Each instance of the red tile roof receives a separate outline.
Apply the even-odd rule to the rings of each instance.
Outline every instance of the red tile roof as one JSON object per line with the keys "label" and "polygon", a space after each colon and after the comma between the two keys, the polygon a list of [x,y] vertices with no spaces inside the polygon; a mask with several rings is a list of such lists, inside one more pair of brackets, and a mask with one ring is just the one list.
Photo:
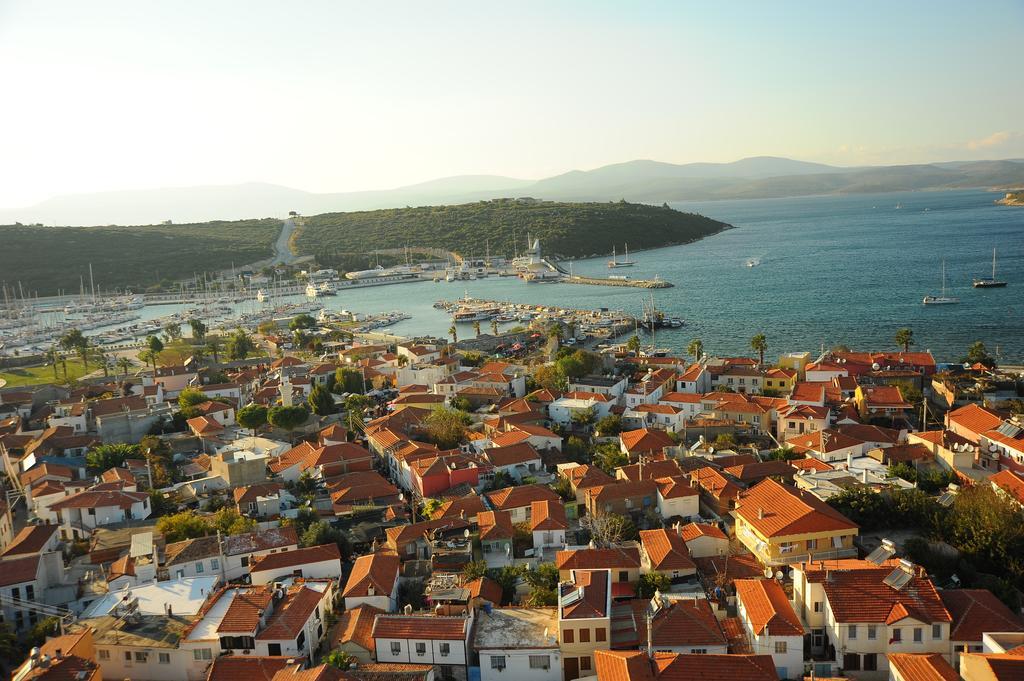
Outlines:
{"label": "red tile roof", "polygon": [[[670,648],[686,646],[723,646],[727,644],[727,638],[707,599],[690,599],[671,599],[652,618],[652,642],[656,648]],[[634,649],[647,643],[647,614],[651,602],[646,599],[637,599],[630,602],[631,608],[631,621],[616,622],[616,624],[625,624],[635,632],[635,637],[616,636],[615,647]],[[614,629],[620,628],[613,624]]]}
{"label": "red tile roof", "polygon": [[722,655],[656,653],[649,659],[646,653],[638,651],[611,651],[597,650],[595,654],[595,668],[598,681],[718,681],[725,678],[731,681],[779,681],[772,655]]}
{"label": "red tile roof", "polygon": [[607,570],[601,570],[577,570],[573,573],[575,582],[561,584],[559,588],[561,601],[569,594],[578,590],[582,590],[582,597],[567,605],[561,605],[561,619],[580,619],[606,617],[611,613],[607,612],[610,576]]}
{"label": "red tile roof", "polygon": [[502,446],[490,448],[484,450],[484,456],[493,465],[497,467],[502,467],[525,463],[531,461],[541,461],[541,456],[529,442],[524,441],[519,443],[507,446]]}
{"label": "red tile roof", "polygon": [[1021,476],[1008,469],[1003,470],[989,477],[991,483],[1011,496],[1020,504],[1024,505],[1024,477]]}
{"label": "red tile roof", "polygon": [[377,616],[373,630],[374,639],[408,639],[412,638],[422,640],[466,640],[468,633],[468,628],[471,621],[467,618],[417,615],[385,615]]}
{"label": "red tile roof", "polygon": [[378,552],[361,556],[356,559],[343,592],[343,597],[355,597],[368,596],[371,585],[376,595],[391,595],[399,576],[400,560],[395,553],[379,551]]}
{"label": "red tile roof", "polygon": [[635,547],[623,547],[625,548],[585,549],[562,550],[557,552],[555,562],[558,570],[583,570],[639,568],[641,563],[639,549]]}
{"label": "red tile roof", "polygon": [[[217,629],[218,633],[242,633],[255,634],[260,622],[260,613],[273,601],[273,590],[268,586],[237,590],[222,619]],[[222,592],[221,598],[227,597],[229,592]]]}
{"label": "red tile roof", "polygon": [[505,510],[530,506],[535,501],[549,500],[554,501],[560,501],[559,495],[549,488],[538,484],[525,485],[508,487],[488,493],[485,497],[494,509]]}
{"label": "red tile roof", "polygon": [[282,548],[297,545],[298,541],[295,526],[285,526],[262,531],[224,537],[224,554],[230,556]]}
{"label": "red tile roof", "polygon": [[939,592],[940,598],[953,619],[949,639],[953,642],[975,642],[980,646],[984,632],[1024,632],[1024,622],[990,591],[983,589],[951,589]]}
{"label": "red tile roof", "polygon": [[986,408],[976,404],[972,403],[949,412],[946,415],[946,423],[956,425],[976,434],[980,434],[986,431],[997,429],[1002,423],[1004,414]]}
{"label": "red tile roof", "polygon": [[206,681],[271,681],[276,673],[289,667],[301,667],[302,659],[284,656],[276,657],[260,657],[229,655],[223,655],[214,658],[206,676]]}
{"label": "red tile roof", "polygon": [[32,554],[24,557],[10,559],[2,561],[2,569],[0,569],[0,586],[10,586],[34,581],[37,575],[40,561],[40,555],[36,554]]}
{"label": "red tile roof", "polygon": [[727,540],[727,537],[717,525],[701,523],[690,523],[681,527],[682,538],[687,542],[692,541],[702,536],[706,536],[720,539]]}
{"label": "red tile roof", "polygon": [[57,525],[30,525],[22,528],[9,545],[0,553],[0,557],[6,558],[17,556],[40,553],[57,531]]}
{"label": "red tile roof", "polygon": [[303,586],[295,590],[291,590],[275,608],[264,629],[256,636],[256,640],[294,640],[300,633],[322,600],[327,597],[326,593]]}
{"label": "red tile roof", "polygon": [[674,446],[675,442],[664,431],[643,428],[635,430],[627,431],[620,433],[620,442],[628,452],[659,452],[666,447]]}
{"label": "red tile roof", "polygon": [[639,531],[640,541],[651,563],[651,569],[660,571],[695,570],[696,566],[690,556],[684,540],[681,536],[672,530],[664,529]]}
{"label": "red tile roof", "polygon": [[464,588],[468,590],[471,599],[479,597],[484,599],[496,605],[501,603],[503,594],[501,586],[492,579],[485,577],[481,577],[464,584]]}
{"label": "red tile roof", "polygon": [[574,488],[579,489],[585,489],[591,487],[603,485],[613,482],[613,478],[601,469],[591,465],[582,464],[569,469],[565,474]]}
{"label": "red tile roof", "polygon": [[858,526],[829,505],[812,494],[777,482],[771,479],[766,479],[740,495],[740,500],[735,513],[766,538],[815,533],[857,530]]}
{"label": "red tile roof", "polygon": [[49,507],[51,511],[61,510],[71,508],[90,508],[95,509],[107,507],[116,507],[122,509],[129,509],[133,504],[142,502],[148,499],[148,495],[144,493],[115,490],[98,491],[86,490],[60,500]]}
{"label": "red tile roof", "polygon": [[755,634],[759,636],[766,632],[771,636],[803,636],[804,627],[788,599],[782,586],[777,581],[769,579],[739,579],[734,582],[738,600],[742,603]]}
{"label": "red tile roof", "polygon": [[372,655],[375,651],[375,644],[372,634],[375,619],[377,615],[385,614],[386,611],[364,604],[340,613],[338,624],[331,635],[330,643],[332,649],[346,643],[352,642],[366,650]]}
{"label": "red tile roof", "polygon": [[676,476],[684,473],[676,459],[663,459],[654,461],[632,464],[616,468],[616,478],[634,481],[644,479],[666,478]]}
{"label": "red tile roof", "polygon": [[911,654],[907,653],[891,653],[886,655],[891,667],[896,670],[903,681],[960,681],[960,676],[945,659],[940,653]]}
{"label": "red tile roof", "polygon": [[504,539],[511,539],[514,535],[514,529],[510,513],[506,511],[485,511],[478,514],[478,520],[480,539],[490,541]]}
{"label": "red tile roof", "polygon": [[463,517],[465,514],[465,519],[470,520],[477,518],[479,513],[486,510],[482,498],[474,493],[467,496],[447,501],[435,510],[431,516],[434,520],[453,517]]}
{"label": "red tile roof", "polygon": [[859,622],[892,624],[910,616],[923,623],[950,622],[952,619],[929,578],[915,575],[906,586],[898,591],[883,582],[895,568],[888,566],[880,568],[861,569],[846,571],[831,571],[822,584],[828,603],[838,622],[842,624]]}
{"label": "red tile roof", "polygon": [[531,531],[542,531],[563,530],[568,528],[565,508],[561,501],[545,500],[533,502],[531,506]]}
{"label": "red tile roof", "polygon": [[255,558],[250,567],[250,573],[293,567],[299,568],[303,565],[325,561],[338,561],[338,576],[341,576],[341,554],[337,544],[332,543],[269,554]]}

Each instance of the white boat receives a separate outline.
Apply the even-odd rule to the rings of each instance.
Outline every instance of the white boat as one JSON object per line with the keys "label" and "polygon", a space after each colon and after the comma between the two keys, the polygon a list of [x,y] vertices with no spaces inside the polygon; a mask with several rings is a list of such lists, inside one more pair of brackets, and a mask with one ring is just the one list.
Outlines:
{"label": "white boat", "polygon": [[268,297],[262,289],[258,289],[256,297],[257,301],[261,303],[266,302]]}
{"label": "white boat", "polygon": [[608,268],[613,268],[630,267],[636,264],[636,261],[630,260],[628,250],[628,243],[625,246],[625,256],[623,260],[619,260],[617,259],[615,247],[613,245],[613,257],[607,264]]}
{"label": "white boat", "polygon": [[745,267],[752,268],[760,264],[760,258],[749,258],[745,263]]}
{"label": "white boat", "polygon": [[961,300],[956,297],[946,296],[945,259],[942,262],[942,285],[941,294],[937,296],[928,295],[924,297],[923,304],[928,305],[953,304],[958,304]]}
{"label": "white boat", "polygon": [[453,313],[453,321],[456,323],[470,323],[480,321],[487,321],[495,317],[500,313],[500,309],[492,307],[481,307],[477,308],[460,308]]}
{"label": "white boat", "polygon": [[992,264],[992,273],[990,277],[987,277],[973,280],[973,287],[978,288],[1001,288],[1007,286],[1007,281],[996,280],[996,248],[993,249]]}

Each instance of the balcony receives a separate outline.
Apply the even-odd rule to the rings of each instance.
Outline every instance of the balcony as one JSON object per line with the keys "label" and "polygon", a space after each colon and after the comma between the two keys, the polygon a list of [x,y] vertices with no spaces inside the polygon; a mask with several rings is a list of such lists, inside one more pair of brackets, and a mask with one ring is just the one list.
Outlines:
{"label": "balcony", "polygon": [[856,558],[858,555],[858,550],[854,547],[844,548],[832,549],[817,551],[810,553],[786,553],[775,556],[762,561],[768,567],[772,567],[790,565],[817,560],[833,560],[849,558]]}

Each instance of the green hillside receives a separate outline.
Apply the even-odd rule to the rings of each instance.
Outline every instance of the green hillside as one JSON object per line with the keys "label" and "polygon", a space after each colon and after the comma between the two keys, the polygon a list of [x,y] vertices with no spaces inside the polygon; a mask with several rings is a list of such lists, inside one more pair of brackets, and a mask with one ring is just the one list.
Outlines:
{"label": "green hillside", "polygon": [[88,284],[90,262],[95,282],[105,290],[129,288],[139,292],[162,281],[172,281],[190,277],[194,274],[248,264],[272,256],[274,241],[281,230],[281,221],[273,219],[174,225],[83,227],[56,227],[17,225],[0,226],[0,278],[10,286],[21,282],[23,289],[43,295],[56,294],[58,289],[78,293],[81,277]]}
{"label": "green hillside", "polygon": [[610,253],[614,245],[621,251],[625,241],[634,251],[693,241],[727,229],[730,225],[698,215],[681,212],[671,208],[629,203],[568,203],[513,199],[498,199],[467,204],[325,214],[308,217],[297,240],[298,251],[315,255],[321,264],[345,263],[351,254],[364,253],[376,248],[431,247],[457,251],[461,254],[483,256],[489,247],[490,254],[510,256],[525,249],[527,234],[540,239],[545,254],[570,257]]}

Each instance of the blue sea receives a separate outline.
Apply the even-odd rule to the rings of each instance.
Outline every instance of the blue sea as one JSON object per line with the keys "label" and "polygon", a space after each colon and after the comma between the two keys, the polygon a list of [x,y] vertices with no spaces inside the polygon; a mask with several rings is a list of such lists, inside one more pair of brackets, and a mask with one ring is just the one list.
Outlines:
{"label": "blue sea", "polygon": [[[658,331],[656,345],[682,351],[692,338],[700,338],[708,352],[718,354],[749,353],[749,337],[765,332],[771,355],[843,344],[859,350],[894,348],[893,334],[903,325],[913,329],[918,349],[930,349],[939,361],[959,361],[972,341],[981,340],[1005,362],[1024,362],[1024,208],[995,205],[999,194],[978,190],[949,191],[677,203],[673,208],[695,212],[732,224],[735,228],[692,244],[629,254],[637,266],[613,271],[636,279],[660,276],[676,287],[655,291],[656,305],[670,315],[686,319],[684,329]],[[329,299],[328,307],[371,313],[401,308],[414,317],[391,328],[395,334],[446,334],[451,319],[431,306],[438,298],[454,299],[466,293],[474,297],[584,308],[608,307],[640,314],[646,290],[563,284],[528,284],[512,278],[491,278],[469,282],[409,284],[361,289]],[[1010,283],[1003,289],[973,289],[972,278],[990,275],[993,247],[998,251],[998,277]],[[923,306],[922,297],[940,292],[942,259],[946,261],[947,295],[960,297],[960,305]],[[606,256],[571,263],[575,273],[607,277]],[[759,260],[759,266],[745,267],[747,259]],[[467,325],[460,333],[473,333]]]}

